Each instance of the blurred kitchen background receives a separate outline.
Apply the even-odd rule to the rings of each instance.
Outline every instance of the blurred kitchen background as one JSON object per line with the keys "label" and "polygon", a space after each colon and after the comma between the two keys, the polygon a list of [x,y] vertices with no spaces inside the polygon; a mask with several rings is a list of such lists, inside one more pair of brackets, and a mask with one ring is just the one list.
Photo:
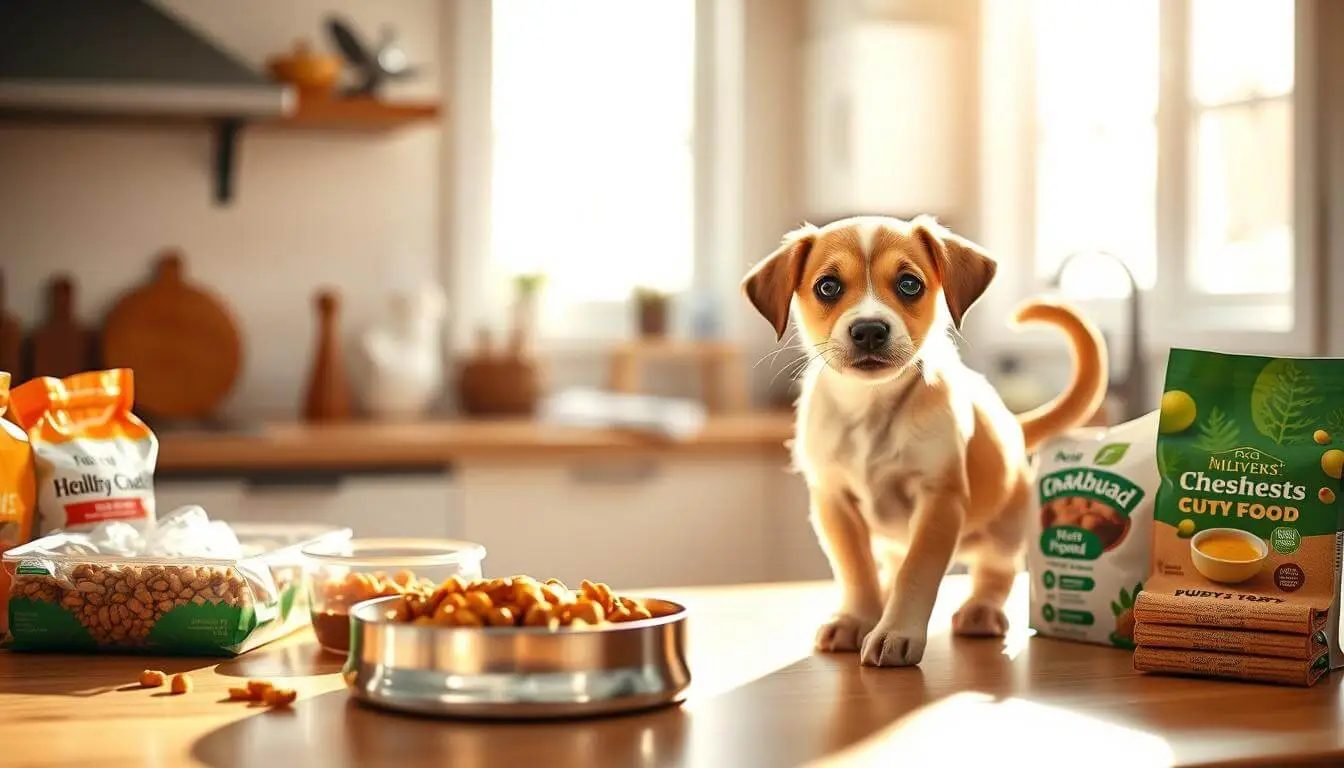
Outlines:
{"label": "blurred kitchen background", "polygon": [[[1115,373],[1104,419],[1115,422],[1155,407],[1168,347],[1181,344],[1233,351],[1344,355],[1344,262],[1337,227],[1344,223],[1344,77],[1344,4],[1309,0],[295,0],[6,0],[0,4],[0,366],[24,377],[116,364],[136,367],[139,409],[160,434],[159,508],[197,502],[222,519],[312,520],[351,525],[359,535],[456,536],[486,544],[488,572],[599,578],[623,587],[821,578],[827,570],[806,522],[806,493],[785,455],[798,350],[782,347],[738,292],[740,277],[793,227],[857,213],[932,214],[996,254],[1000,276],[964,328],[966,358],[994,379],[1013,408],[1026,409],[1059,391],[1070,369],[1062,337],[1007,326],[1015,302],[1053,291],[1082,303],[1107,331]],[[675,400],[603,399],[612,390]]]}

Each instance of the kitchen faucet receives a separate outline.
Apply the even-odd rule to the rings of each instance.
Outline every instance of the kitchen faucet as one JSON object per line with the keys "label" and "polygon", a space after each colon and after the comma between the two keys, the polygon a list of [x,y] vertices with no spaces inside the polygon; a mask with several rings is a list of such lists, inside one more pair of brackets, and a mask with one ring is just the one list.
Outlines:
{"label": "kitchen faucet", "polygon": [[1074,259],[1081,256],[1102,256],[1119,266],[1126,276],[1128,283],[1128,308],[1130,339],[1128,358],[1123,377],[1111,377],[1109,388],[1122,400],[1122,422],[1142,416],[1148,409],[1145,402],[1145,388],[1148,382],[1141,335],[1141,305],[1140,290],[1134,274],[1124,259],[1105,251],[1084,251],[1071,253],[1063,259],[1049,283],[1052,288],[1059,289],[1062,285],[1062,278],[1067,268]]}

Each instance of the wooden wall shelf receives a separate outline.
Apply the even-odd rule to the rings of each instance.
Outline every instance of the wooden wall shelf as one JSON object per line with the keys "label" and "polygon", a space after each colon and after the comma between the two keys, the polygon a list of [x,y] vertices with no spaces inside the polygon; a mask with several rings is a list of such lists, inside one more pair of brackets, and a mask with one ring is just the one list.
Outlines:
{"label": "wooden wall shelf", "polygon": [[144,126],[156,127],[171,126],[199,127],[203,124],[212,125],[215,136],[213,163],[214,175],[214,200],[221,205],[227,205],[232,200],[237,143],[245,127],[256,127],[271,130],[300,132],[315,131],[339,131],[379,133],[437,120],[442,109],[436,101],[384,102],[371,99],[300,99],[298,109],[292,114],[281,118],[253,120],[217,115],[166,114],[162,115],[130,114],[82,114],[0,110],[0,120],[53,124]]}
{"label": "wooden wall shelf", "polygon": [[439,104],[431,102],[382,102],[369,99],[351,99],[347,100],[301,100],[298,110],[292,115],[258,123],[268,128],[319,130],[340,130],[385,131],[405,127],[413,124],[437,119],[440,112]]}

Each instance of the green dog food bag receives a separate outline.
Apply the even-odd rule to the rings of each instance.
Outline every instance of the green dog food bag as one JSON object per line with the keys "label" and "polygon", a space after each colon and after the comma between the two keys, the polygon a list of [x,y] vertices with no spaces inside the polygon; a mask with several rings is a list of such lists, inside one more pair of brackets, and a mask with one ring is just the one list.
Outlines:
{"label": "green dog food bag", "polygon": [[1340,592],[1342,508],[1339,500],[1341,471],[1344,467],[1344,359],[1278,358],[1177,349],[1170,352],[1160,410],[1156,463],[1161,480],[1155,504],[1150,573],[1135,611],[1139,621],[1188,626],[1308,633],[1323,625],[1328,641],[1330,668],[1344,665],[1340,644]]}

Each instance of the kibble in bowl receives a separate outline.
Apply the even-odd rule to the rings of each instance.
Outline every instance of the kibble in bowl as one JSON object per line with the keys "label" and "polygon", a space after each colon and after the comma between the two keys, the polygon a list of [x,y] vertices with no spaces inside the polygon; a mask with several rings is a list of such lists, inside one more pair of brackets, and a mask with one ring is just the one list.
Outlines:
{"label": "kibble in bowl", "polygon": [[643,620],[670,614],[673,610],[665,603],[615,594],[607,584],[584,580],[578,590],[570,590],[560,581],[553,579],[542,582],[524,574],[507,578],[467,580],[455,575],[430,592],[406,592],[400,601],[392,601],[385,607],[387,620],[421,626],[494,628],[583,629]]}
{"label": "kibble in bowl", "polygon": [[344,541],[329,541],[303,549],[312,628],[319,643],[328,652],[344,654],[348,651],[350,638],[349,612],[354,606],[367,600],[404,595],[430,595],[443,580],[453,577],[469,580],[480,578],[485,549],[481,545],[462,541],[422,539],[352,539]]}

